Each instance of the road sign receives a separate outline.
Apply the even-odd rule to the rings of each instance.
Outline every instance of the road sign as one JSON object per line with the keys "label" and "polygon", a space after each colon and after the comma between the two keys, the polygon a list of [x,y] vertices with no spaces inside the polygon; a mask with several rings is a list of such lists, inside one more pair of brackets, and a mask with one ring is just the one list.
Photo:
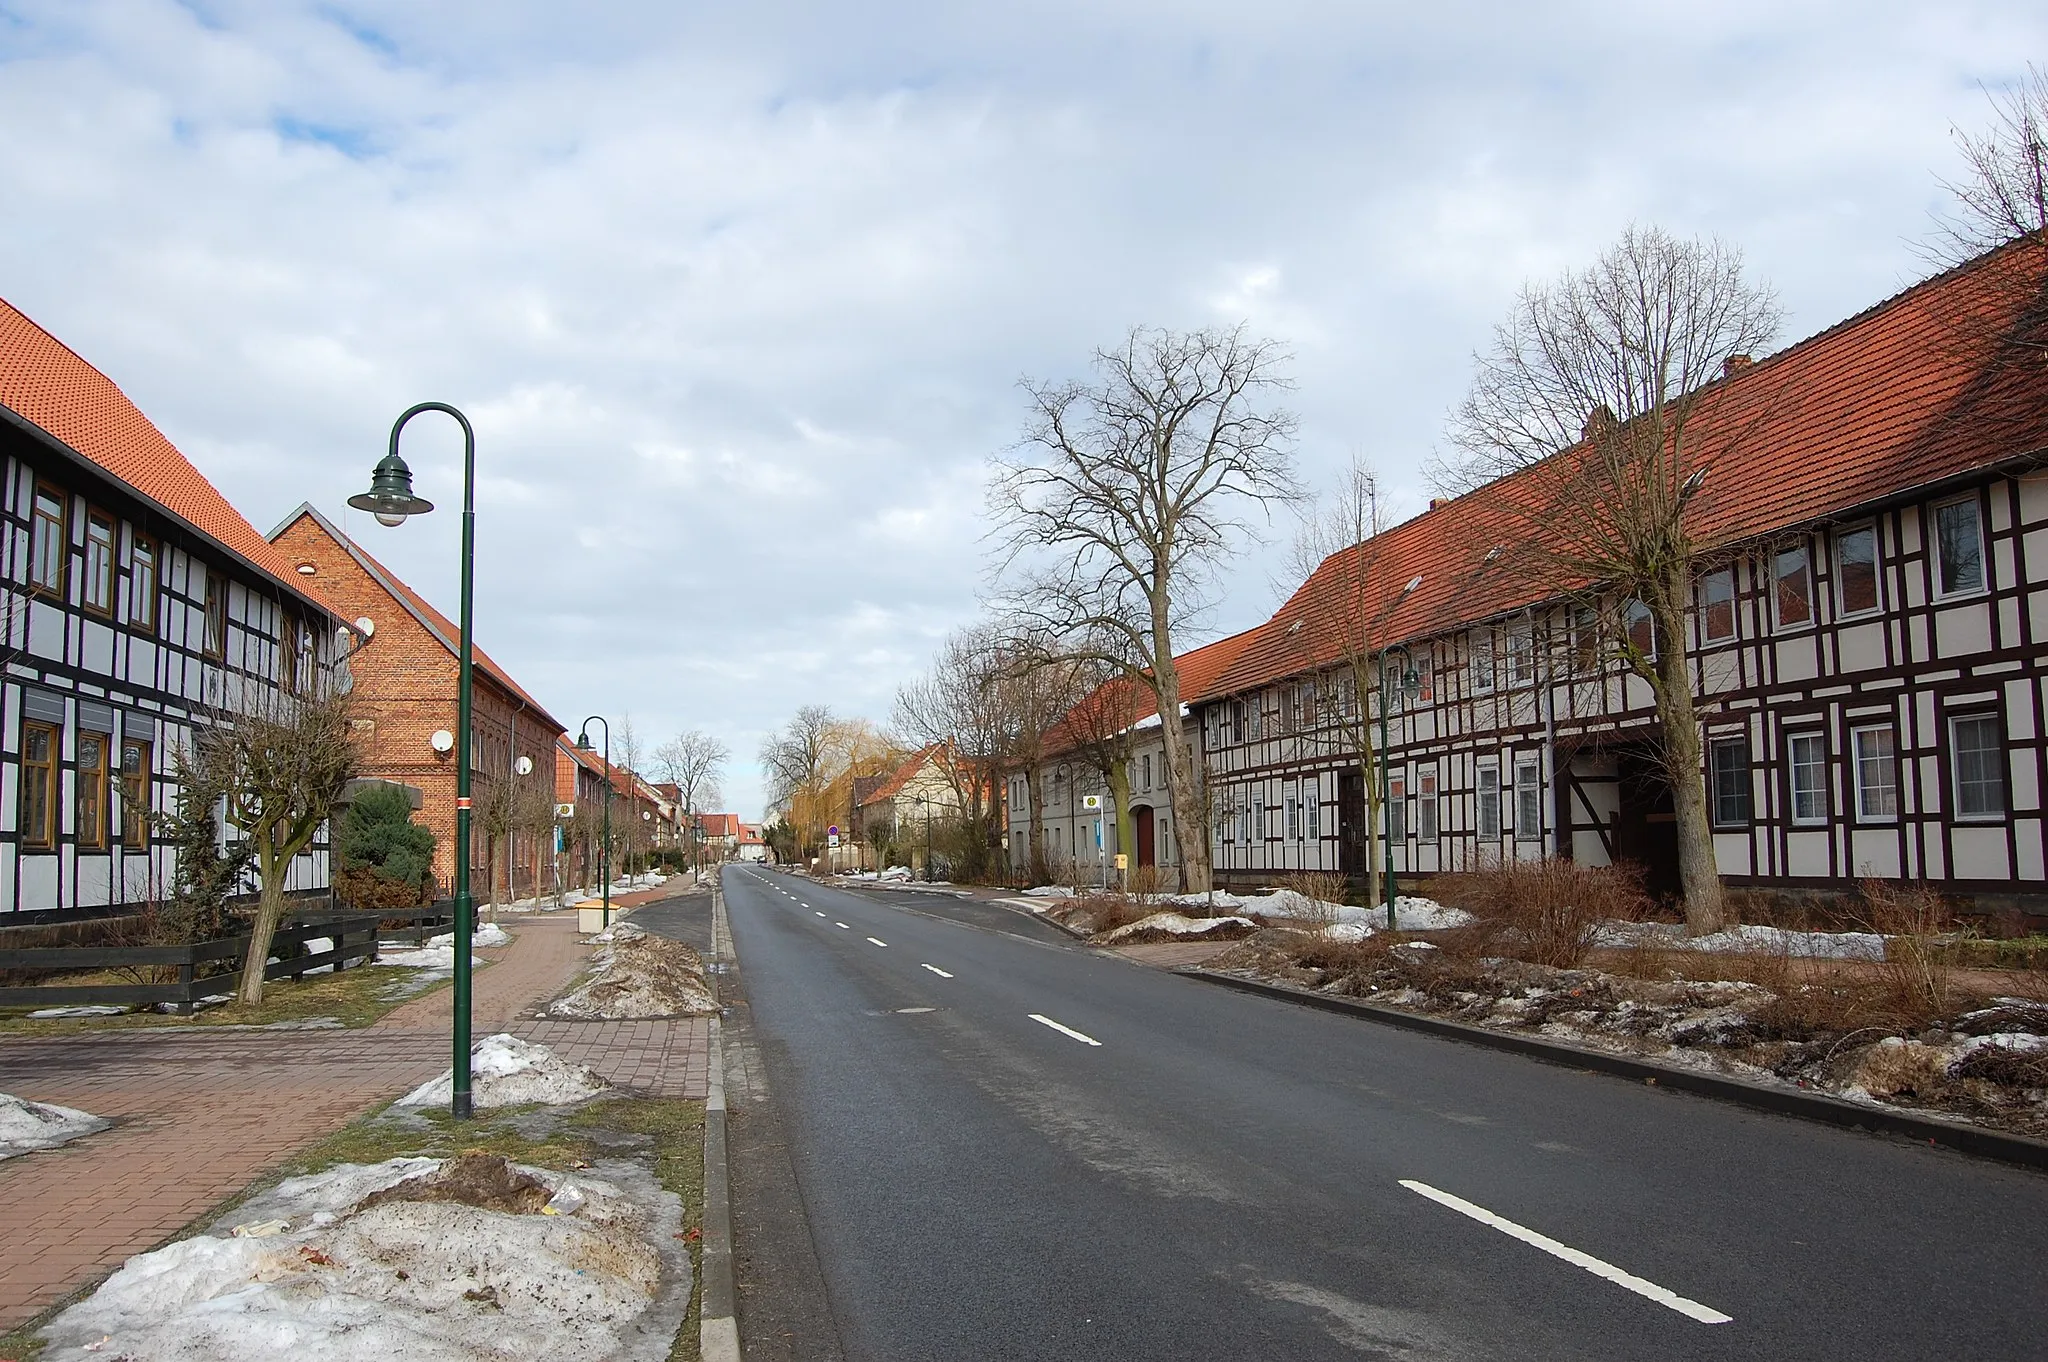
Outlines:
{"label": "road sign", "polygon": [[1082,797],[1082,809],[1089,811],[1101,810],[1103,804],[1103,798],[1099,795],[1092,794]]}
{"label": "road sign", "polygon": [[555,807],[555,816],[559,819],[570,819],[575,816],[576,810],[574,803],[557,803]]}
{"label": "road sign", "polygon": [[839,833],[834,829],[828,833],[828,849],[836,849],[840,843]]}
{"label": "road sign", "polygon": [[832,825],[828,827],[828,836],[835,838],[839,835],[840,830],[837,825]]}

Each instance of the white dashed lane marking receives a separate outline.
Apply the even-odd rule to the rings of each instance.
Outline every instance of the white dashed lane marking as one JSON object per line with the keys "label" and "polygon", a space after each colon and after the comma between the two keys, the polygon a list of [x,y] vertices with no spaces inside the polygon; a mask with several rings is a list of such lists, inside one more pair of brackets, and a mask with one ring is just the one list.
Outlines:
{"label": "white dashed lane marking", "polygon": [[850,929],[849,925],[843,922],[835,922],[834,925],[841,929]]}
{"label": "white dashed lane marking", "polygon": [[929,963],[923,963],[921,967],[943,978],[952,979],[954,975]]}
{"label": "white dashed lane marking", "polygon": [[1040,1023],[1073,1039],[1092,1047],[1100,1047],[1102,1042],[1040,1014],[1028,1014],[1031,1019]]}
{"label": "white dashed lane marking", "polygon": [[870,943],[880,947],[887,947],[887,943],[875,937],[870,936],[865,939]]}
{"label": "white dashed lane marking", "polygon": [[1720,1324],[1731,1322],[1732,1317],[1625,1271],[1613,1265],[1511,1221],[1466,1200],[1415,1180],[1401,1179],[1400,1185],[1422,1196],[1488,1226],[1701,1323]]}

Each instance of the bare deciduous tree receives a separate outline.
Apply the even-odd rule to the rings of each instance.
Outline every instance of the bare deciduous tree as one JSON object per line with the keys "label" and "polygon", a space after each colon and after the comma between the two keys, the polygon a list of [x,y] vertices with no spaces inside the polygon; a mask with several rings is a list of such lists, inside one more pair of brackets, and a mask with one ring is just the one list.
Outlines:
{"label": "bare deciduous tree", "polygon": [[1207,890],[1211,876],[1208,839],[1187,835],[1206,826],[1193,758],[1180,727],[1181,689],[1173,639],[1198,609],[1229,554],[1250,532],[1244,512],[1296,496],[1291,453],[1296,418],[1267,402],[1290,384],[1280,371],[1286,357],[1274,343],[1252,338],[1242,328],[1185,332],[1137,329],[1117,349],[1097,351],[1094,383],[1026,382],[1032,410],[1023,441],[999,463],[988,501],[1000,547],[997,571],[1014,609],[1054,636],[1114,634],[1140,659],[1166,729],[1167,774],[1190,890]]}
{"label": "bare deciduous tree", "polygon": [[291,865],[328,821],[359,762],[358,742],[351,724],[352,704],[346,691],[330,690],[303,697],[269,695],[218,715],[212,725],[195,733],[193,766],[221,773],[227,820],[251,847],[261,890],[238,996],[247,1005],[263,1001],[265,965],[286,906],[285,891]]}
{"label": "bare deciduous tree", "polygon": [[657,767],[668,783],[676,786],[689,831],[694,862],[699,839],[697,816],[705,807],[722,801],[721,785],[730,751],[724,742],[699,730],[690,730],[670,739],[655,750],[654,757]]}
{"label": "bare deciduous tree", "polygon": [[899,688],[894,711],[895,728],[907,739],[932,749],[933,759],[953,797],[963,861],[953,872],[972,881],[988,877],[995,833],[992,824],[994,780],[1007,755],[1014,749],[1019,718],[1012,706],[1016,696],[1006,683],[1010,662],[1002,637],[985,623],[957,631],[944,642],[926,675]]}
{"label": "bare deciduous tree", "polygon": [[1385,843],[1379,835],[1384,804],[1379,768],[1378,720],[1386,689],[1382,684],[1389,622],[1408,592],[1386,593],[1398,565],[1385,561],[1379,536],[1387,526],[1385,505],[1375,471],[1359,457],[1351,459],[1334,490],[1305,511],[1288,560],[1301,583],[1321,573],[1321,590],[1337,604],[1318,619],[1306,645],[1315,648],[1311,661],[1333,660],[1334,669],[1314,675],[1305,702],[1296,697],[1296,726],[1307,734],[1325,730],[1339,751],[1354,759],[1364,794],[1364,827],[1339,829],[1364,856],[1369,901],[1381,902]]}
{"label": "bare deciduous tree", "polygon": [[1708,933],[1723,926],[1726,909],[1708,821],[1700,732],[1686,647],[1695,543],[1687,511],[1714,457],[1755,436],[1770,417],[1770,402],[1752,403],[1743,418],[1703,422],[1728,385],[1717,381],[1774,337],[1782,317],[1773,292],[1746,276],[1739,251],[1713,240],[1681,240],[1653,227],[1635,226],[1588,269],[1524,290],[1478,365],[1471,391],[1452,417],[1449,436],[1462,457],[1439,464],[1440,479],[1457,488],[1522,472],[1514,490],[1489,502],[1514,523],[1517,561],[1561,591],[1584,589],[1646,606],[1654,629],[1648,642],[1619,626],[1627,611],[1601,610],[1604,646],[1647,683],[1653,697],[1676,815],[1680,875],[1689,930]]}

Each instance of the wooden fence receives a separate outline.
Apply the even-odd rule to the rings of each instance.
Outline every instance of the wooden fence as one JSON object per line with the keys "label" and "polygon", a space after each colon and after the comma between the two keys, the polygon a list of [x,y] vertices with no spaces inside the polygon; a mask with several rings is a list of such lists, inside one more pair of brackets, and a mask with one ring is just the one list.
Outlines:
{"label": "wooden fence", "polygon": [[[92,947],[76,946],[0,950],[0,977],[108,972],[126,969],[177,969],[178,979],[160,983],[66,982],[0,987],[0,1008],[121,1004],[131,1006],[170,1004],[188,1015],[203,998],[233,991],[250,937],[244,935],[181,945]],[[281,924],[273,940],[274,959],[265,966],[265,979],[298,978],[325,965],[339,970],[376,960],[380,914],[369,912],[331,915]],[[327,948],[308,952],[306,942],[326,940]]]}

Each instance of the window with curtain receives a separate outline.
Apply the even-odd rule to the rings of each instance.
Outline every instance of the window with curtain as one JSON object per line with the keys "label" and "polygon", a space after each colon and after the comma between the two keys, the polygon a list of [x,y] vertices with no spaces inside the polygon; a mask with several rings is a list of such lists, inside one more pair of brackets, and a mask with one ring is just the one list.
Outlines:
{"label": "window with curtain", "polygon": [[2004,778],[2005,753],[1997,718],[1994,714],[1956,715],[1950,719],[1951,758],[1955,775],[1955,811],[1960,818],[2000,818],[2005,813]]}
{"label": "window with curtain", "polygon": [[1794,824],[1817,824],[1825,822],[1828,814],[1826,756],[1824,737],[1818,732],[1789,734],[1786,740],[1791,801],[1791,819]]}
{"label": "window with curtain", "polygon": [[1895,731],[1888,724],[1859,726],[1851,731],[1855,771],[1855,787],[1858,819],[1868,821],[1890,820],[1898,815],[1898,770]]}

